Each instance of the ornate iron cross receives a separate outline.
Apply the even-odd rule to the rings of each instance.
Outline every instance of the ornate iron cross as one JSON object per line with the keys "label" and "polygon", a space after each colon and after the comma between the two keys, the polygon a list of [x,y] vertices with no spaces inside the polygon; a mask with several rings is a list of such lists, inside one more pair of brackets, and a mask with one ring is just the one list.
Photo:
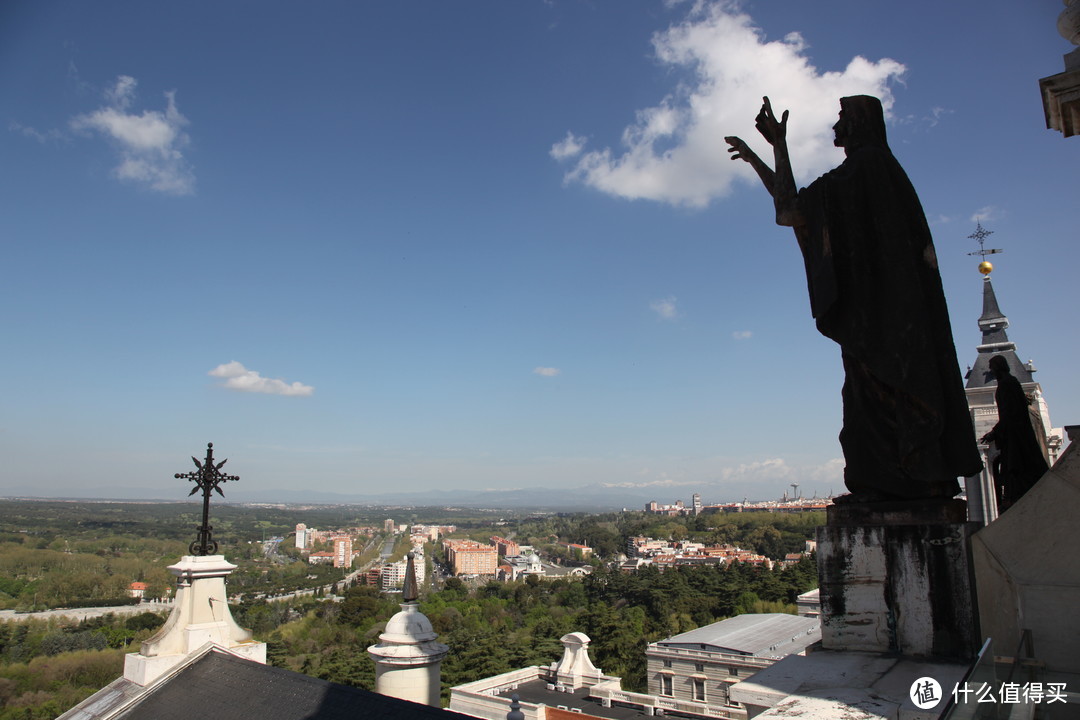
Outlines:
{"label": "ornate iron cross", "polygon": [[190,491],[189,496],[201,490],[203,494],[203,505],[202,524],[198,532],[198,537],[189,547],[189,553],[202,556],[217,554],[218,544],[212,540],[212,528],[209,524],[209,508],[211,492],[214,491],[223,496],[223,491],[219,488],[220,483],[239,480],[238,476],[226,475],[220,472],[227,460],[223,460],[215,465],[213,455],[213,444],[208,442],[206,458],[201,462],[193,456],[192,459],[198,470],[193,472],[173,475],[177,479],[188,479],[194,481],[197,485]]}
{"label": "ornate iron cross", "polygon": [[967,238],[976,240],[979,244],[981,250],[968,253],[968,255],[977,255],[982,256],[985,261],[985,255],[1000,253],[1004,251],[1000,249],[985,249],[985,241],[988,236],[995,232],[986,230],[981,226],[981,221],[977,221],[977,230]]}

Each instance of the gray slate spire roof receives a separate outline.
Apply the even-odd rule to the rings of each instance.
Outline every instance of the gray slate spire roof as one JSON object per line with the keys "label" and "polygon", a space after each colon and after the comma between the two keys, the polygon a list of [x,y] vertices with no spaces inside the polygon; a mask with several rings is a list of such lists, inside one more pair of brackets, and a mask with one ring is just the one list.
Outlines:
{"label": "gray slate spire roof", "polygon": [[410,551],[407,555],[407,562],[404,582],[403,585],[403,602],[407,603],[414,602],[418,599],[419,594],[414,561],[415,553]]}
{"label": "gray slate spire roof", "polygon": [[970,389],[991,386],[996,386],[996,380],[989,369],[989,359],[996,354],[1006,357],[1011,374],[1018,379],[1021,384],[1034,382],[1032,375],[1034,368],[1021,362],[1016,353],[1016,345],[1007,338],[1006,329],[1009,325],[1008,318],[1001,312],[989,275],[984,278],[983,297],[983,310],[978,322],[982,337],[975,363],[969,370],[966,376],[966,388]]}

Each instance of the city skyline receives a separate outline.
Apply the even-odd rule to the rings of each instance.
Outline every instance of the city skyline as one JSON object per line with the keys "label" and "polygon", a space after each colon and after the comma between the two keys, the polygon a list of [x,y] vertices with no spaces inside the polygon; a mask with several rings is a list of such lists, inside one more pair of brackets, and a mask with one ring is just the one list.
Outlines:
{"label": "city skyline", "polygon": [[916,187],[934,235],[961,371],[975,359],[982,295],[975,224],[993,232],[994,286],[1022,360],[1034,359],[1055,427],[1080,419],[1080,390],[1068,371],[1079,340],[1062,327],[1074,279],[1076,207],[1072,179],[1080,143],[1045,128],[1037,79],[1060,72],[1069,45],[1055,31],[1060,2],[973,2],[861,8],[838,2],[658,2],[637,4],[568,2],[347,4],[177,7],[118,2],[92,6],[10,2],[0,16],[3,167],[6,361],[0,494],[95,497],[117,487],[148,498],[185,498],[188,488],[171,477],[210,442],[240,480],[227,495],[311,489],[350,495],[443,489],[611,487],[646,492],[667,503],[708,486],[710,502],[773,497],[794,481],[806,496],[841,491],[839,351],[813,328],[799,251],[750,169],[728,159],[723,135],[738,135],[769,157],[752,125],[763,95],[791,113],[789,137],[800,186],[842,161],[830,134],[841,94],[878,94],[889,111],[889,142]]}

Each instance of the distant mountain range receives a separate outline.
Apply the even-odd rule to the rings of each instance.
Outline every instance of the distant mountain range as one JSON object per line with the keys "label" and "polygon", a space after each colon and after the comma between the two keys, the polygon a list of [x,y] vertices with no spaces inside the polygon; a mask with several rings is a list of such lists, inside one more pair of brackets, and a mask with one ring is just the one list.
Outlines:
{"label": "distant mountain range", "polygon": [[[699,493],[705,505],[741,501],[745,497],[751,500],[778,499],[790,488],[769,483],[745,488],[707,484],[694,485],[610,486],[595,484],[577,488],[540,487],[503,490],[433,490],[406,492],[358,493],[339,493],[310,489],[248,490],[240,485],[227,488],[226,502],[240,503],[341,504],[436,506],[454,506],[467,508],[522,509],[561,511],[617,511],[625,508],[639,510],[652,500],[664,504],[674,504],[678,499],[690,506],[693,493]],[[187,500],[187,496],[153,497],[161,491],[126,487],[102,487],[95,490],[95,499],[179,501]],[[23,487],[0,491],[8,497],[41,497],[35,488]],[[53,494],[55,498],[74,499],[86,496]]]}

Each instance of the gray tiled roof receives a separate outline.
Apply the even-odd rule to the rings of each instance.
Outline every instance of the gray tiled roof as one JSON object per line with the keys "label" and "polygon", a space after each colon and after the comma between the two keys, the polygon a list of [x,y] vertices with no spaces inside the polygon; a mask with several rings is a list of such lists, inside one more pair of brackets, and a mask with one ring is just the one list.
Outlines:
{"label": "gray tiled roof", "polygon": [[710,650],[748,655],[769,657],[800,652],[806,646],[820,639],[820,619],[777,613],[761,614],[743,614],[659,641],[659,646],[686,647],[698,650],[703,644]]}
{"label": "gray tiled roof", "polygon": [[614,720],[633,720],[649,717],[642,709],[616,704],[610,707],[603,707],[599,701],[589,698],[589,688],[580,688],[570,693],[548,690],[546,680],[533,680],[519,684],[517,688],[505,690],[499,693],[503,697],[509,697],[516,693],[522,703],[543,704],[551,708],[565,707],[580,710],[582,714]]}
{"label": "gray tiled roof", "polygon": [[151,692],[133,707],[117,717],[123,720],[190,720],[194,717],[221,720],[359,720],[379,718],[467,720],[469,716],[381,695],[373,692],[329,682],[284,669],[273,667],[212,650]]}

